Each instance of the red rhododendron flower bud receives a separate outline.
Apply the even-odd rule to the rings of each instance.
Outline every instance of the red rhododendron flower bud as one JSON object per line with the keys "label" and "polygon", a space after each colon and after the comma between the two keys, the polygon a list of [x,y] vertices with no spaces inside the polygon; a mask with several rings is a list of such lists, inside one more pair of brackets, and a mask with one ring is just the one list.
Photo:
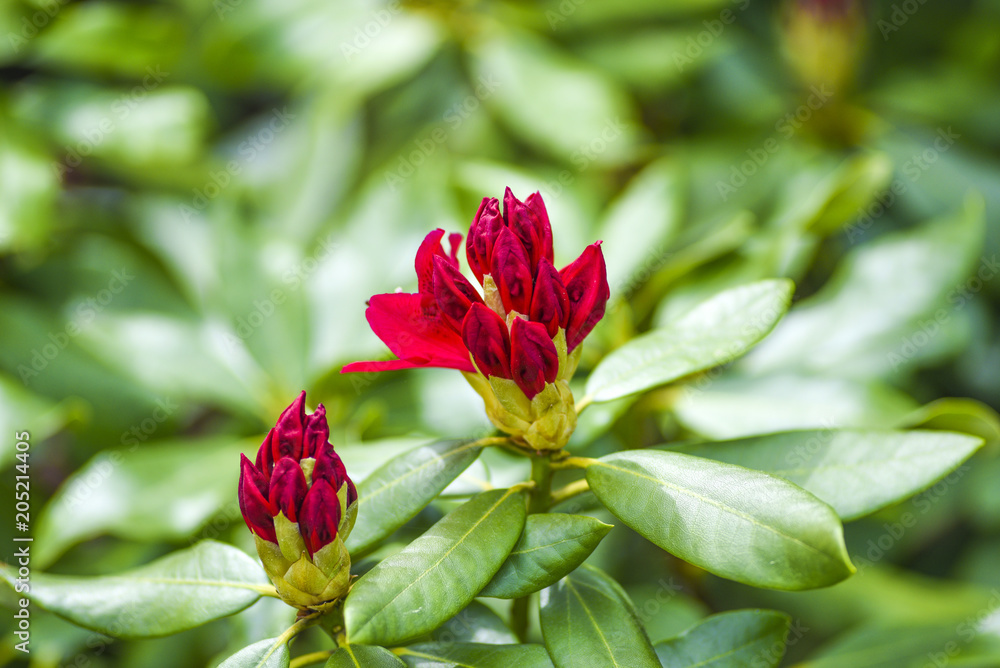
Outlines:
{"label": "red rhododendron flower bud", "polygon": [[510,378],[510,338],[506,324],[497,314],[482,304],[477,303],[471,307],[463,322],[463,338],[480,372],[486,377],[495,376]]}
{"label": "red rhododendron flower bud", "polygon": [[563,448],[575,427],[576,413],[568,383],[580,357],[579,346],[603,315],[609,295],[605,265],[599,242],[587,247],[579,258],[559,272],[553,265],[553,241],[549,216],[540,194],[534,193],[522,202],[507,188],[503,200],[503,216],[496,198],[484,198],[472,222],[465,246],[468,265],[482,288],[482,293],[461,273],[456,254],[461,235],[450,234],[451,253],[446,254],[441,244],[444,230],[431,231],[417,250],[415,265],[419,287],[416,294],[382,294],[371,297],[366,315],[371,328],[399,359],[383,361],[357,362],[345,366],[343,372],[378,371],[419,367],[440,367],[460,370],[484,399],[489,417],[503,431],[539,450]]}
{"label": "red rhododendron flower bud", "polygon": [[559,368],[558,352],[543,324],[531,322],[516,317],[511,328],[511,377],[528,398],[532,398],[541,392],[546,384],[554,382],[557,376]]}
{"label": "red rhododendron flower bud", "polygon": [[280,596],[288,603],[300,608],[325,608],[346,594],[350,579],[350,560],[343,543],[352,529],[357,510],[357,491],[329,440],[329,429],[322,404],[311,414],[306,415],[304,391],[281,415],[259,449],[255,464],[242,455],[239,488],[240,507],[246,523],[255,536],[259,555]]}
{"label": "red rhododendron flower bud", "polygon": [[567,291],[570,307],[569,321],[566,329],[567,343],[570,350],[579,345],[604,315],[607,301],[610,295],[605,262],[600,247],[600,241],[587,247],[578,259],[563,269],[560,274]]}
{"label": "red rhododendron flower bud", "polygon": [[510,230],[515,234],[522,243],[530,258],[530,264],[531,268],[537,268],[539,261],[544,258],[551,263],[553,258],[552,234],[547,213],[540,197],[536,194],[529,197],[534,206],[529,206],[517,199],[508,187],[504,196],[504,217]]}
{"label": "red rhododendron flower bud", "polygon": [[436,257],[434,261],[433,286],[434,298],[439,309],[444,316],[455,329],[460,329],[463,321],[473,303],[483,303],[482,299],[474,287],[461,273],[458,268],[443,258]]}
{"label": "red rhododendron flower bud", "polygon": [[491,267],[491,260],[494,244],[501,231],[505,226],[504,220],[500,213],[498,200],[494,198],[484,198],[473,222],[466,240],[466,250],[467,260],[478,281],[482,284],[484,275],[490,273]]}
{"label": "red rhododendron flower bud", "polygon": [[491,273],[507,313],[513,311],[522,314],[527,314],[529,310],[533,283],[533,273],[528,254],[518,237],[506,227],[499,236],[493,250]]}
{"label": "red rhododendron flower bud", "polygon": [[569,320],[570,310],[569,300],[567,291],[558,272],[548,260],[542,259],[539,265],[534,287],[529,313],[530,321],[542,323],[546,328],[550,337],[554,337],[560,328],[565,329]]}

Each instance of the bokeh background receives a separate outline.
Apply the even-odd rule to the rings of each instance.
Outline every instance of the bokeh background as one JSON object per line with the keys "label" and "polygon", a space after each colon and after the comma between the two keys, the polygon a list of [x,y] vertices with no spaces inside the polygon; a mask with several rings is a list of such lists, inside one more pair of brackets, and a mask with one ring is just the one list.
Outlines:
{"label": "bokeh background", "polygon": [[[488,427],[478,398],[457,374],[440,369],[341,377],[342,364],[386,354],[363,318],[369,295],[414,287],[413,253],[430,228],[465,232],[482,197],[541,190],[553,221],[557,266],[569,262],[591,239],[603,238],[613,296],[607,316],[587,342],[580,376],[610,349],[728,286],[776,275],[797,281],[796,305],[775,333],[745,359],[677,388],[589,409],[571,447],[586,454],[688,438],[720,438],[806,427],[942,427],[984,436],[988,444],[973,460],[923,495],[847,528],[849,550],[862,572],[838,587],[800,595],[758,591],[705,576],[618,527],[592,557],[627,586],[656,642],[711,612],[745,606],[775,607],[795,617],[787,665],[928,666],[953,639],[959,649],[948,665],[997,666],[962,639],[961,623],[1000,623],[1000,464],[997,460],[1000,399],[1000,3],[990,0],[876,2],[713,0],[569,0],[534,2],[307,0],[3,0],[0,14],[0,494],[13,499],[14,431],[31,432],[33,568],[73,574],[114,573],[206,537],[250,545],[234,499],[240,451],[253,451],[279,411],[302,389],[328,409],[336,443],[356,480],[395,453],[427,438],[467,436]],[[30,666],[205,666],[287,624],[286,611],[263,603],[241,616],[156,642],[110,641],[35,610]],[[515,477],[511,463],[498,454],[476,464],[469,477]],[[11,619],[3,615],[0,664],[29,665],[11,646]],[[416,535],[441,514],[432,507],[407,530]],[[14,534],[12,513],[3,514],[3,536]],[[905,512],[918,521],[898,530]]]}

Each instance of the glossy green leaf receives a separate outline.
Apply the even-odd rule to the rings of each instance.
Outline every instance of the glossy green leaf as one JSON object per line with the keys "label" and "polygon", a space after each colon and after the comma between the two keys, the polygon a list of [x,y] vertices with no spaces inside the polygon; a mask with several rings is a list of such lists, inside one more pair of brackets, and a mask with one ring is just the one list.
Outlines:
{"label": "glossy green leaf", "polygon": [[395,654],[382,647],[366,645],[357,645],[352,643],[342,646],[335,651],[324,665],[324,668],[396,668],[406,665]]}
{"label": "glossy green leaf", "polygon": [[466,440],[437,442],[419,447],[388,461],[362,481],[358,486],[359,501],[357,522],[347,542],[349,551],[356,556],[364,553],[409,521],[465,470],[480,454],[481,448]]}
{"label": "glossy green leaf", "polygon": [[909,431],[811,430],[789,432],[701,445],[683,449],[684,453],[762,471],[791,481],[830,505],[844,521],[869,514],[925,489],[955,469],[984,443],[981,439],[961,434],[937,431]]}
{"label": "glossy green leaf", "polygon": [[405,647],[400,655],[404,663],[411,668],[460,667],[485,668],[552,668],[552,662],[543,646],[535,644],[518,644],[498,645],[474,643],[424,643]]}
{"label": "glossy green leaf", "polygon": [[518,639],[499,615],[486,605],[476,600],[471,603],[457,614],[431,633],[431,640],[441,643],[452,643],[457,642],[500,645],[518,643]]}
{"label": "glossy green leaf", "polygon": [[613,298],[628,298],[642,281],[647,280],[652,272],[661,267],[669,256],[667,245],[677,231],[682,215],[684,186],[681,171],[675,159],[663,159],[648,166],[632,180],[617,200],[612,203],[597,235],[604,242],[602,247],[607,265],[607,277]]}
{"label": "glossy green leaf", "polygon": [[287,644],[287,638],[281,637],[262,640],[246,647],[228,658],[217,668],[287,668],[290,663],[290,654]]}
{"label": "glossy green leaf", "polygon": [[490,582],[479,595],[500,598],[518,598],[547,587],[577,568],[592,552],[612,527],[592,517],[557,513],[529,515],[522,536],[510,555]]}
{"label": "glossy green leaf", "polygon": [[[42,568],[53,562],[68,548],[76,543],[105,533],[136,540],[175,540],[187,538],[229,503],[229,508],[224,514],[228,520],[240,518],[236,495],[240,454],[255,446],[257,440],[241,442],[229,438],[162,442],[154,446],[139,447],[134,435],[128,434],[123,448],[101,452],[71,476],[60,488],[40,515],[37,527],[37,550],[33,555],[36,566]],[[168,410],[173,410],[171,402],[164,402]]]}
{"label": "glossy green leaf", "polygon": [[[191,548],[174,553],[142,567],[117,575],[94,577],[81,577],[32,573],[30,599],[36,604],[78,625],[115,637],[134,638],[155,637],[173,634],[240,611],[254,603],[263,594],[273,590],[258,562],[236,548],[213,541],[204,541]],[[0,576],[12,586],[17,577],[15,568],[8,566],[0,570]]]}
{"label": "glossy green leaf", "polygon": [[344,613],[348,637],[351,641],[366,644],[396,644],[432,631],[469,604],[497,571],[517,541],[524,526],[526,511],[523,493],[502,489],[482,493],[451,512],[401,551],[381,562],[356,582],[345,602]]}
{"label": "glossy green leaf", "polygon": [[722,577],[761,587],[796,590],[827,586],[839,582],[854,572],[846,551],[841,523],[832,509],[811,494],[782,479],[749,469],[673,452],[635,450],[608,455],[587,467],[586,478],[599,500],[623,522],[661,548]]}
{"label": "glossy green leaf", "polygon": [[779,665],[785,651],[785,639],[791,619],[783,613],[765,610],[740,610],[717,614],[707,618],[678,636],[657,644],[654,648],[664,668],[744,668],[773,668]]}
{"label": "glossy green leaf", "polygon": [[626,668],[659,668],[659,663],[633,604],[617,582],[597,568],[585,564],[555,584],[543,590],[540,596],[540,622],[546,646],[555,665],[561,668],[575,668],[579,666],[604,666]]}
{"label": "glossy green leaf", "polygon": [[672,324],[634,339],[606,356],[587,380],[586,393],[596,401],[607,401],[652,388],[733,360],[741,355],[767,335],[787,310],[794,288],[790,281],[781,279],[762,281],[724,291],[699,305]]}

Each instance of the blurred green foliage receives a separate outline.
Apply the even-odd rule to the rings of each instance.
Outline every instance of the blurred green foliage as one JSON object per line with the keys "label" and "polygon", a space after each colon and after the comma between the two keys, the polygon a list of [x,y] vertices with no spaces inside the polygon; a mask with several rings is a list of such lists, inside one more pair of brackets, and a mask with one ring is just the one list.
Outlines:
{"label": "blurred green foliage", "polygon": [[[745,360],[652,395],[590,408],[571,446],[587,456],[667,441],[740,437],[793,428],[944,428],[984,436],[988,447],[944,482],[911,500],[848,527],[848,548],[861,572],[837,587],[797,595],[756,590],[701,574],[619,527],[590,558],[624,583],[655,641],[677,634],[712,611],[764,605],[793,615],[789,660],[816,665],[919,666],[955,642],[965,665],[1000,665],[987,633],[966,642],[960,626],[987,617],[996,633],[1000,582],[1000,421],[1000,263],[1000,4],[986,0],[949,3],[879,2],[839,24],[793,8],[743,0],[551,0],[547,2],[242,0],[195,1],[13,0],[0,4],[0,492],[13,496],[13,431],[30,431],[35,568],[78,574],[107,573],[137,565],[204,536],[251,545],[235,503],[238,452],[251,452],[278,412],[303,388],[328,407],[336,444],[356,480],[425,436],[462,437],[489,427],[477,396],[453,372],[433,370],[340,377],[340,365],[384,351],[363,318],[369,295],[412,286],[412,253],[434,226],[465,232],[481,196],[542,191],[553,222],[557,264],[565,264],[592,238],[603,238],[614,301],[584,350],[584,372],[606,353],[655,324],[669,323],[708,295],[751,280],[788,276],[798,285],[792,312]],[[283,629],[288,613],[268,600],[237,618],[153,642],[111,641],[35,611],[30,666],[202,666]],[[463,479],[523,479],[503,453],[486,453]],[[27,665],[9,645],[11,618],[3,616],[0,662]],[[441,516],[431,508],[401,531],[405,541]],[[13,534],[13,517],[3,516],[3,535]]]}

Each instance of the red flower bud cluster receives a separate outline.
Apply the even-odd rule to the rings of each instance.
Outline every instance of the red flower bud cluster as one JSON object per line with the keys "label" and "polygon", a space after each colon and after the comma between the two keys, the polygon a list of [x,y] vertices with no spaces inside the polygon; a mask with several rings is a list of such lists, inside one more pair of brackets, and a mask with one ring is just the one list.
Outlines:
{"label": "red flower bud cluster", "polygon": [[603,316],[610,292],[600,241],[587,247],[575,261],[558,271],[553,264],[552,230],[542,197],[536,192],[522,202],[506,189],[502,213],[497,198],[484,198],[474,219],[465,243],[467,263],[483,290],[477,289],[460,271],[458,257],[461,234],[449,234],[450,253],[446,253],[441,243],[445,231],[439,229],[428,234],[416,254],[418,294],[384,294],[372,296],[366,315],[374,332],[399,359],[381,362],[357,362],[347,365],[343,372],[388,370],[418,367],[442,367],[513,380],[529,400],[558,377],[560,359],[554,339],[563,331],[567,353],[574,351]]}
{"label": "red flower bud cluster", "polygon": [[[299,532],[310,557],[336,539],[347,510],[357,499],[357,490],[347,474],[344,464],[329,442],[329,430],[323,405],[319,405],[314,413],[306,415],[304,391],[282,414],[263,442],[253,463],[244,455],[241,459],[241,472],[239,484],[239,500],[242,513],[249,528],[256,536],[278,545],[275,520],[280,514],[291,523],[298,525]],[[345,491],[343,504],[338,494]]]}

